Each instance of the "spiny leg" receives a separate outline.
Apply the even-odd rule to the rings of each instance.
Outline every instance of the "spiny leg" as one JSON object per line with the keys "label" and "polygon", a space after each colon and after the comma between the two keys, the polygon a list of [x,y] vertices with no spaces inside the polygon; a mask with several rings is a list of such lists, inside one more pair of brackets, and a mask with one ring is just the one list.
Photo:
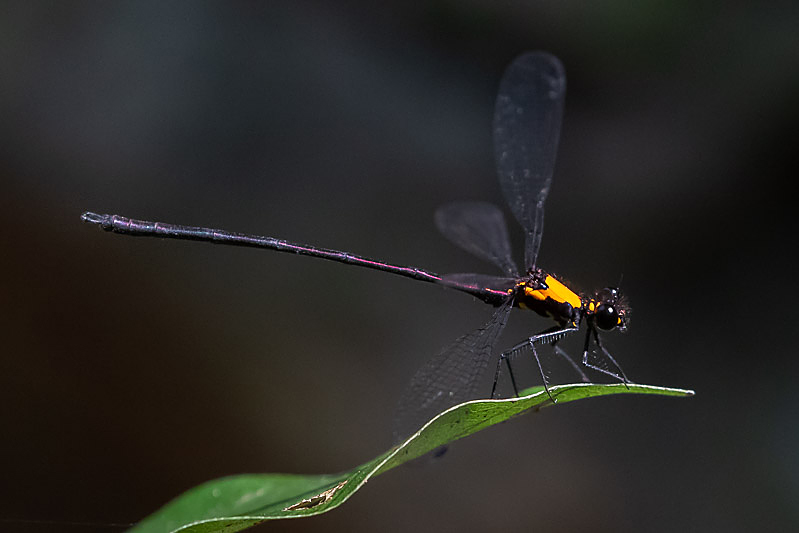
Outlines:
{"label": "spiny leg", "polygon": [[491,393],[490,398],[495,400],[496,396],[496,390],[499,378],[499,375],[501,367],[502,360],[505,354],[501,354],[496,366],[494,379]]}
{"label": "spiny leg", "polygon": [[[535,346],[536,343],[551,342],[553,345],[565,335],[578,330],[575,326],[563,328],[557,326],[530,337],[509,350],[501,354],[497,366],[491,397],[494,399],[501,366],[503,360],[505,360],[509,370],[516,397],[518,397],[518,390],[512,372],[510,361],[510,357],[520,350],[529,346],[536,362],[540,373],[545,390],[551,401],[555,404],[556,400],[552,396],[548,386],[548,382]],[[576,366],[570,358],[566,357],[572,364]],[[585,377],[584,373],[577,367],[579,372]]]}
{"label": "spiny leg", "polygon": [[518,344],[509,350],[501,354],[498,362],[493,385],[492,390],[491,398],[495,398],[496,389],[500,372],[501,365],[503,360],[506,362],[513,387],[515,397],[519,397],[518,388],[511,368],[510,359],[517,351],[529,346],[532,350],[533,355],[539,369],[543,381],[544,387],[551,401],[555,403],[556,400],[552,397],[548,387],[548,383],[534,345],[535,337],[531,337],[530,339]]}
{"label": "spiny leg", "polygon": [[579,373],[583,382],[589,382],[589,378],[582,369],[557,343],[559,341],[555,340],[551,344],[556,354],[560,355],[564,359],[573,367],[575,371]]}
{"label": "spiny leg", "polygon": [[596,344],[602,351],[607,358],[612,362],[619,372],[621,376],[615,376],[623,382],[628,389],[629,380],[621,367],[610,353],[604,346],[601,342],[597,331],[594,328],[593,332]]}
{"label": "spiny leg", "polygon": [[510,354],[511,356],[514,350],[510,350],[501,354],[497,364],[490,398],[492,399],[496,398],[496,390],[503,360],[506,362],[509,374],[514,391],[515,396],[519,397],[517,386],[510,362]]}
{"label": "spiny leg", "polygon": [[549,389],[547,379],[542,366],[538,355],[533,342],[532,337],[529,342],[530,347],[540,372],[545,390],[550,400],[554,403],[556,403],[556,399],[553,398]]}
{"label": "spiny leg", "polygon": [[[628,388],[629,381],[620,366],[605,347],[602,345],[597,332],[593,326],[589,325],[586,335],[584,346],[584,351],[582,361],[583,365],[587,367],[613,377],[624,383],[627,388]],[[592,333],[596,344],[607,358],[610,360],[617,369],[619,373],[599,367],[588,362],[588,355]]]}
{"label": "spiny leg", "polygon": [[[553,327],[543,332],[531,337],[527,341],[530,347],[540,372],[544,386],[546,392],[552,402],[556,403],[557,399],[553,398],[549,389],[547,379],[545,374],[535,347],[535,343],[545,342],[551,339],[551,343],[554,347],[556,342],[569,333],[577,331],[578,327],[569,327],[565,328],[557,327]],[[573,365],[574,363],[570,358],[566,357]]]}
{"label": "spiny leg", "polygon": [[512,366],[510,362],[510,357],[506,357],[505,360],[508,371],[510,377],[514,392],[515,397],[519,397],[518,387],[512,370]]}

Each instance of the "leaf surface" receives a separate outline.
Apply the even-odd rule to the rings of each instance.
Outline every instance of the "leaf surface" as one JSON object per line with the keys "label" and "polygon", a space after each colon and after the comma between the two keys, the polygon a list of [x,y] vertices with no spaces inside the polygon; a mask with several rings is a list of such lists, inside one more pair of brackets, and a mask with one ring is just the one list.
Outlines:
{"label": "leaf surface", "polygon": [[[317,515],[338,507],[373,477],[452,442],[531,410],[553,405],[542,386],[524,390],[520,398],[470,401],[455,406],[439,414],[403,442],[368,462],[344,473],[317,475],[271,474],[250,474],[233,476],[210,481],[190,489],[136,525],[131,532],[229,532],[242,530],[267,520]],[[550,386],[550,391],[557,405],[581,399],[613,394],[646,394],[683,397],[694,395],[694,391],[637,384],[579,384]]]}

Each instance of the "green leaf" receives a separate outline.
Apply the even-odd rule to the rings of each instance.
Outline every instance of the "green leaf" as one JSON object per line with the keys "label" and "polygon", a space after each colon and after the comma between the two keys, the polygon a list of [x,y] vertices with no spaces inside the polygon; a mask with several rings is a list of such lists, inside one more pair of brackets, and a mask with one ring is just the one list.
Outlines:
{"label": "green leaf", "polygon": [[[347,472],[329,475],[258,474],[233,476],[207,482],[186,492],[135,526],[133,532],[163,532],[167,531],[200,532],[238,531],[268,520],[309,516],[323,513],[338,507],[371,478],[432,450],[530,410],[553,405],[542,386],[524,390],[519,398],[491,400],[475,400],[455,406],[439,414],[405,441],[370,461]],[[635,384],[579,384],[553,386],[549,389],[557,405],[580,399],[605,395],[631,393],[670,396],[692,396],[694,391]]]}

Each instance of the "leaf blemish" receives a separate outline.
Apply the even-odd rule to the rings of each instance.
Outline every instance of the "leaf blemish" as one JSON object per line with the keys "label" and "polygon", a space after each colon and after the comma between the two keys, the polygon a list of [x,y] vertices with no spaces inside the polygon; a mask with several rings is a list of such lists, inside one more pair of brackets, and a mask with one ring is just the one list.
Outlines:
{"label": "leaf blemish", "polygon": [[283,511],[287,511],[301,509],[306,509],[318,506],[327,502],[332,498],[335,493],[347,484],[348,480],[344,480],[333,487],[313,497],[301,500],[301,501],[283,509]]}

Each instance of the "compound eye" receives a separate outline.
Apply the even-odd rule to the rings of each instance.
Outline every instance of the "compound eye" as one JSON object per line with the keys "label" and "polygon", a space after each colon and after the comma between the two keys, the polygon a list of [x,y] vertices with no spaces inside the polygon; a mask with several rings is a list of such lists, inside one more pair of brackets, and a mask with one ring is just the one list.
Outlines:
{"label": "compound eye", "polygon": [[604,330],[612,330],[619,324],[619,311],[612,305],[603,303],[598,306],[596,311],[595,318],[597,327]]}

